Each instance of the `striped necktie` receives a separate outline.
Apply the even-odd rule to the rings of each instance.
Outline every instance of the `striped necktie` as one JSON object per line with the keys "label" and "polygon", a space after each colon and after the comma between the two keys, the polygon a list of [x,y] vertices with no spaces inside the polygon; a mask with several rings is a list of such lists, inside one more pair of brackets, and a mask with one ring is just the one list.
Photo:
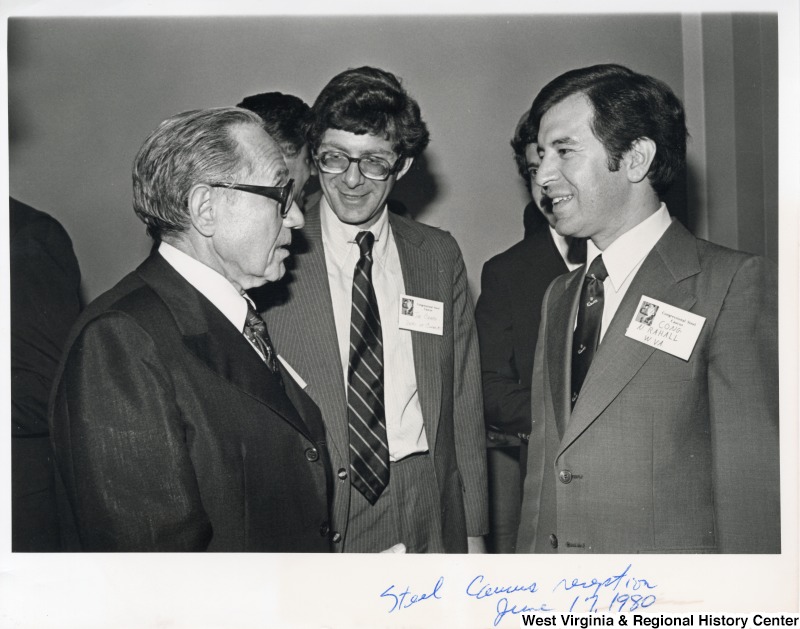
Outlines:
{"label": "striped necktie", "polygon": [[599,343],[604,303],[604,281],[609,276],[600,254],[592,262],[584,279],[578,311],[577,322],[573,338],[572,361],[572,389],[571,402],[574,407]]}
{"label": "striped necktie", "polygon": [[389,456],[384,407],[382,330],[376,297],[372,282],[372,248],[375,237],[370,231],[358,232],[356,239],[361,254],[354,271],[350,335],[350,348],[347,383],[348,387],[348,420],[349,424],[351,483],[373,506],[389,482]]}

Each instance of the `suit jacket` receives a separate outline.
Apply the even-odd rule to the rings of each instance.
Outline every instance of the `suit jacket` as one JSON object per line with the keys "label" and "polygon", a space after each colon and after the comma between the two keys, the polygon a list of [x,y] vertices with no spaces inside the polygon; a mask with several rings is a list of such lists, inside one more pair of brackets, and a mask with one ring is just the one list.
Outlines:
{"label": "suit jacket", "polygon": [[[427,439],[435,468],[442,514],[442,533],[446,552],[466,552],[466,537],[484,534],[488,528],[486,470],[478,346],[464,264],[456,241],[447,233],[390,213],[389,218],[397,246],[407,294],[442,302],[444,309],[444,330],[442,336],[412,331],[415,372]],[[271,306],[264,315],[278,351],[308,384],[307,393],[320,407],[329,439],[333,470],[349,471],[349,439],[346,397],[323,248],[318,204],[307,212],[304,234],[307,251],[294,256],[287,301]],[[347,550],[346,541],[351,489],[350,480],[340,478],[335,481],[332,517],[336,550]]]}
{"label": "suit jacket", "polygon": [[14,551],[52,551],[58,549],[59,537],[52,457],[47,420],[48,397],[69,331],[80,311],[80,271],[70,238],[60,223],[47,214],[10,198],[10,229],[11,401],[12,467],[12,547]]}
{"label": "suit jacket", "polygon": [[71,540],[79,549],[101,551],[245,551],[278,552],[328,551],[328,463],[323,426],[316,407],[286,373],[284,390],[239,330],[209,301],[156,253],[86,309],[77,323],[53,396],[50,421],[56,460],[74,518],[77,538]]}
{"label": "suit jacket", "polygon": [[[533,427],[518,542],[518,552],[670,553],[675,552],[780,552],[777,335],[777,272],[765,259],[727,249],[695,238],[675,220],[648,255],[633,280],[598,349],[572,413],[569,400],[571,341],[582,282],[582,270],[556,278],[546,295],[533,375]],[[705,323],[688,362],[624,336],[642,294],[705,317]]]}
{"label": "suit jacket", "polygon": [[477,303],[475,315],[480,344],[480,351],[483,382],[484,414],[487,427],[510,435],[529,434],[531,427],[531,393],[530,386],[543,297],[551,281],[557,276],[569,271],[552,238],[548,224],[544,222],[537,225],[525,239],[487,261],[484,265],[481,280],[481,293]]}

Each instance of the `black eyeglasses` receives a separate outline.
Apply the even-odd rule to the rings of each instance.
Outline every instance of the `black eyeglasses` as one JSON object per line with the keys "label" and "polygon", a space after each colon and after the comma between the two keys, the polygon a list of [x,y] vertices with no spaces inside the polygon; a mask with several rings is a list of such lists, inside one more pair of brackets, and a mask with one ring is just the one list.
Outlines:
{"label": "black eyeglasses", "polygon": [[225,188],[251,193],[269,198],[278,202],[281,219],[286,218],[290,210],[293,199],[294,179],[290,179],[286,185],[278,187],[269,187],[245,184],[227,183],[214,183],[208,184],[212,187]]}
{"label": "black eyeglasses", "polygon": [[385,181],[391,175],[397,172],[404,165],[404,160],[401,155],[393,165],[380,158],[370,155],[354,158],[342,152],[332,152],[326,151],[316,156],[317,168],[327,174],[340,174],[347,171],[351,163],[355,162],[361,174],[366,178],[379,181]]}

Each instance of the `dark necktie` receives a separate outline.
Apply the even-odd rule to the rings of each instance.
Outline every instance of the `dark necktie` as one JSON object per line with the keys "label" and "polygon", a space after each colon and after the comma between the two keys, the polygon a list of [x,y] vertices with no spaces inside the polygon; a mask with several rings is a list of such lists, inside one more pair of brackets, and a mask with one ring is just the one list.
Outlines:
{"label": "dark necktie", "polygon": [[272,373],[276,375],[282,383],[277,355],[275,349],[267,332],[267,328],[265,322],[253,308],[248,305],[248,310],[244,330],[244,334],[248,340],[255,345],[262,357],[265,363]]}
{"label": "dark necktie", "polygon": [[572,374],[571,378],[572,388],[571,403],[573,407],[577,399],[599,343],[603,313],[604,291],[603,282],[609,276],[600,254],[593,260],[585,277],[581,293],[576,326],[573,338],[572,361]]}
{"label": "dark necktie", "polygon": [[370,231],[358,232],[356,238],[360,251],[360,257],[355,268],[353,282],[350,336],[350,350],[347,381],[348,389],[348,418],[349,424],[351,483],[371,504],[375,504],[389,482],[389,455],[385,421],[383,378],[383,350],[381,325],[377,302],[372,282],[372,247],[375,237]]}

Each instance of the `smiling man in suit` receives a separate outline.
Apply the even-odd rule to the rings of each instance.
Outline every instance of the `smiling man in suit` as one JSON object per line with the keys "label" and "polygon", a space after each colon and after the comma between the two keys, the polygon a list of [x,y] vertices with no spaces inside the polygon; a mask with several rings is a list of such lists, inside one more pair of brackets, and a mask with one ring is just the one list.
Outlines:
{"label": "smiling man in suit", "polygon": [[343,72],[331,80],[314,103],[307,137],[318,169],[323,198],[306,213],[306,250],[295,257],[286,303],[270,307],[265,314],[281,354],[308,384],[307,392],[322,409],[335,473],[332,521],[334,550],[346,552],[378,552],[400,543],[410,552],[481,552],[487,527],[486,476],[478,348],[465,268],[458,245],[449,234],[387,212],[387,198],[397,180],[404,176],[428,142],[428,132],[417,105],[394,75],[376,68],[364,67]]}
{"label": "smiling man in suit", "polygon": [[327,551],[329,464],[320,412],[279,363],[264,324],[244,295],[245,290],[281,278],[292,230],[302,226],[303,218],[293,201],[291,180],[277,144],[268,136],[258,115],[236,107],[184,112],[165,121],[146,139],[134,162],[134,210],[159,245],[145,262],[87,308],[74,328],[54,393],[50,422],[56,460],[72,513],[67,549],[99,551],[242,551],[279,552]]}
{"label": "smiling man in suit", "polygon": [[[589,237],[586,267],[555,279],[545,295],[532,382],[532,431],[517,550],[521,552],[625,553],[780,552],[780,530],[777,363],[777,273],[770,261],[699,240],[670,216],[661,198],[684,165],[687,134],[682,104],[665,83],[617,65],[600,65],[567,72],[546,85],[533,102],[529,123],[537,129],[541,162],[535,180],[552,204],[556,230],[563,235]],[[642,321],[639,313],[646,303],[654,318]]]}

